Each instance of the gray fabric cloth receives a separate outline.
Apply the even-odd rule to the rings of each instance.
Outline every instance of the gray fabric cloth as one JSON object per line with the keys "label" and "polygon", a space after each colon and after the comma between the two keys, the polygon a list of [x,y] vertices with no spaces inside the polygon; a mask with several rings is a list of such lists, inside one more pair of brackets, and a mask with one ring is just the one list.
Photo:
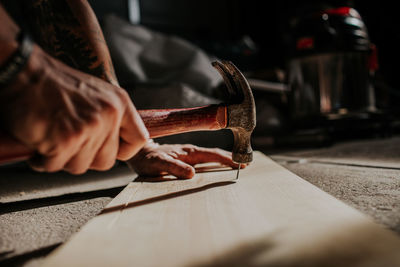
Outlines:
{"label": "gray fabric cloth", "polygon": [[211,65],[212,59],[204,52],[194,45],[178,37],[164,34],[153,31],[141,25],[134,25],[114,15],[109,15],[104,18],[103,27],[106,40],[109,47],[118,78],[122,86],[148,84],[165,86],[171,84],[183,84],[205,95],[210,95],[213,89],[221,83],[222,79],[217,72]]}
{"label": "gray fabric cloth", "polygon": [[146,109],[169,108],[182,108],[198,106],[202,106],[210,104],[216,104],[221,102],[213,98],[205,95],[196,91],[188,85],[180,83],[173,83],[163,86],[140,86],[134,90],[129,90],[129,93],[137,109]]}
{"label": "gray fabric cloth", "polygon": [[[214,89],[222,84],[223,80],[217,70],[212,67],[211,63],[214,59],[210,57],[198,47],[178,37],[155,32],[141,25],[134,25],[114,15],[107,15],[103,21],[103,27],[105,38],[109,47],[116,73],[120,83],[129,93],[133,102],[138,109],[182,108],[202,106],[222,102],[212,97]],[[224,131],[208,131],[187,133],[160,138],[155,141],[162,143],[188,143],[208,147],[218,147],[230,150],[232,146],[232,136],[229,130]]]}

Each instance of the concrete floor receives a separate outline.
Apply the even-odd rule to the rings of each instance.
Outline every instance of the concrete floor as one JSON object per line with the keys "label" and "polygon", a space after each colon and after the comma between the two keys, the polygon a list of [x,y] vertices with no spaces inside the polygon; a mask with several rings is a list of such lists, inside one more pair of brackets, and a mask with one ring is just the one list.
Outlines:
{"label": "concrete floor", "polygon": [[332,147],[308,150],[288,152],[270,155],[273,159],[294,173],[332,195],[373,218],[376,222],[381,224],[400,234],[400,137],[392,138],[356,141],[349,142],[333,145]]}
{"label": "concrete floor", "polygon": [[[377,222],[400,234],[400,137],[395,138],[354,141],[319,149],[309,149],[301,151],[288,151],[271,155],[274,160],[306,180],[355,208],[370,216]],[[66,190],[64,195],[54,195],[35,197],[34,193],[28,200],[25,195],[21,195],[22,201],[10,201],[0,204],[0,266],[37,266],[42,258],[60,244],[64,242],[93,216],[95,216],[123,187],[112,187],[103,181],[103,187],[94,186],[94,190],[90,190],[88,186],[84,192],[76,193]],[[3,184],[2,189],[5,193],[7,184]],[[0,173],[4,175],[4,171],[0,169]]]}
{"label": "concrete floor", "polygon": [[10,264],[12,263],[11,258],[15,261],[22,258],[17,256],[29,254],[36,251],[50,250],[66,240],[91,218],[97,214],[112,198],[110,197],[100,197],[98,198],[55,204],[51,204],[47,206],[33,208],[14,211],[0,215],[1,226],[0,230],[2,234],[0,248],[4,255],[10,258]]}

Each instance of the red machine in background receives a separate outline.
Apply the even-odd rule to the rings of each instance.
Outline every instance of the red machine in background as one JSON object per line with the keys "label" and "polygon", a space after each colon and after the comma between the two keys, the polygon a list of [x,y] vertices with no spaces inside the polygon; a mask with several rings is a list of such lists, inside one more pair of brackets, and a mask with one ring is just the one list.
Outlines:
{"label": "red machine in background", "polygon": [[377,68],[376,49],[370,41],[367,29],[360,15],[355,9],[348,7],[340,7],[312,13],[295,19],[292,26],[292,40],[289,59],[287,65],[287,80],[290,91],[290,101],[291,113],[294,119],[308,119],[322,116],[328,119],[333,119],[353,117],[367,117],[372,113],[376,113],[374,89],[371,82],[374,73]]}

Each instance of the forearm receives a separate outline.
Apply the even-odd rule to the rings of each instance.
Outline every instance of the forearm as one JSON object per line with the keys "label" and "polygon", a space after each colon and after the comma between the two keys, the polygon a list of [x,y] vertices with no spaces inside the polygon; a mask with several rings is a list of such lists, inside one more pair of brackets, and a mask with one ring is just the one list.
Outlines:
{"label": "forearm", "polygon": [[[42,17],[36,21],[37,34],[43,34],[39,31],[41,23],[45,23],[42,45],[55,56],[71,64],[74,68],[70,68],[35,45],[26,63],[13,80],[0,90],[0,127],[30,150],[36,152],[31,161],[32,166],[37,170],[53,172],[63,170],[79,175],[88,169],[106,170],[112,167],[116,159],[127,160],[139,151],[148,138],[148,133],[138,113],[124,90],[107,82],[77,70],[77,68],[102,77],[112,83],[116,83],[116,79],[109,75],[112,66],[106,45],[98,26],[97,21],[93,21],[94,13],[82,14],[87,6],[85,2],[74,0],[74,4],[83,6],[82,9],[70,6],[76,12],[71,16],[66,15],[64,10],[54,10],[47,14],[46,7],[41,9],[37,6],[44,3],[52,3],[55,7],[59,1],[42,0],[44,1],[34,1]],[[17,39],[19,29],[7,15],[6,11],[0,6],[0,64],[6,62],[19,46]],[[64,37],[59,32],[66,33],[66,39],[57,39]],[[72,23],[79,28],[71,27]],[[82,22],[85,26],[79,27]],[[50,33],[54,30],[55,36]],[[81,18],[74,20],[75,16]]]}
{"label": "forearm", "polygon": [[[38,47],[36,46],[33,50],[28,61],[27,61],[25,65],[16,75],[4,88],[2,87],[0,91],[0,118],[1,128],[8,129],[4,119],[9,115],[10,106],[16,95],[20,92],[20,88],[31,86],[31,83],[35,81],[35,77],[41,76],[42,68],[42,64],[37,59],[41,58],[38,54]],[[19,45],[17,39],[20,29],[14,22],[2,5],[0,3],[0,66],[4,66],[17,50]]]}
{"label": "forearm", "polygon": [[148,137],[147,131],[128,95],[124,90],[107,82],[69,67],[45,53],[39,46],[35,46],[27,63],[16,79],[0,91],[0,126],[36,154],[30,163],[38,170],[52,171],[64,170],[77,174],[81,174],[88,169],[105,170],[112,167],[116,159],[125,160],[129,159],[141,148]]}
{"label": "forearm", "polygon": [[47,52],[72,67],[101,78],[116,85],[118,84],[114,71],[109,52],[101,29],[97,19],[89,4],[84,0],[25,0],[24,5],[26,10],[27,18],[32,29],[37,42]]}

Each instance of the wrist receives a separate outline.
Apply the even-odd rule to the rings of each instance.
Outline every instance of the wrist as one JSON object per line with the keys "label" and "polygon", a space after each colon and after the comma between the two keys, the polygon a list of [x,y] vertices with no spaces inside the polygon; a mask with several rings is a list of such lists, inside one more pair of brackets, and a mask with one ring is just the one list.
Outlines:
{"label": "wrist", "polygon": [[35,45],[31,55],[23,70],[19,72],[15,79],[8,84],[7,87],[0,89],[0,118],[1,128],[13,136],[16,136],[14,130],[15,118],[19,116],[20,113],[23,113],[28,110],[30,105],[34,105],[33,99],[34,95],[40,94],[40,86],[38,86],[44,78],[43,53],[39,47]]}
{"label": "wrist", "polygon": [[21,69],[15,76],[5,87],[0,89],[0,93],[2,96],[10,94],[20,93],[26,89],[31,89],[38,81],[42,75],[41,75],[43,68],[42,59],[44,54],[41,50],[37,45],[33,45],[31,54],[24,65]]}
{"label": "wrist", "polygon": [[2,53],[0,53],[0,66],[2,66],[7,60],[18,48],[18,42],[15,40],[9,40],[7,41],[1,41],[0,44],[0,51],[2,51]]}
{"label": "wrist", "polygon": [[[9,51],[5,53],[7,58],[2,60],[2,64],[0,66],[0,90],[6,87],[15,80],[19,73],[23,71],[31,55],[33,48],[34,44],[29,34],[22,32],[20,32],[18,39],[18,47],[11,53]],[[13,49],[14,43],[12,42],[5,45],[8,47],[8,50]]]}

